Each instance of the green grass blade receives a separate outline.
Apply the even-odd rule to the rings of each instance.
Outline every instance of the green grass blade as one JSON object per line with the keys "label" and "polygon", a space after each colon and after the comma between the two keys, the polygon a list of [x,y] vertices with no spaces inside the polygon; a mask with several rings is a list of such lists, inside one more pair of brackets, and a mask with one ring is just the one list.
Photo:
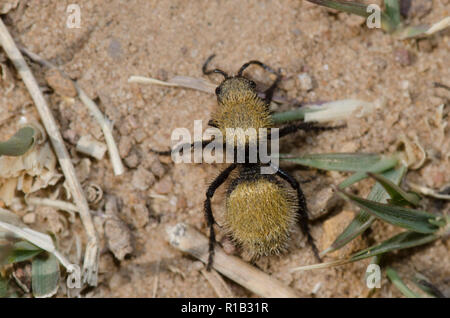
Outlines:
{"label": "green grass blade", "polygon": [[306,113],[311,112],[319,111],[321,109],[315,109],[307,107],[299,107],[299,108],[292,110],[284,112],[275,113],[271,115],[272,120],[276,125],[285,123],[293,121],[303,120],[305,116]]}
{"label": "green grass blade", "polygon": [[56,293],[58,289],[58,285],[60,274],[59,265],[58,261],[54,255],[46,253],[42,255],[34,258],[32,262],[32,288],[34,297],[39,298],[46,298],[51,297]]}
{"label": "green grass blade", "polygon": [[409,193],[400,188],[399,186],[388,179],[381,175],[372,173],[368,173],[368,175],[380,183],[387,192],[391,198],[388,202],[397,205],[406,205],[410,204],[415,206],[419,204],[421,198],[417,194],[413,193]]}
{"label": "green grass blade", "polygon": [[394,269],[390,267],[389,266],[386,270],[387,277],[391,280],[391,281],[400,291],[403,295],[409,298],[422,298],[422,297],[411,290],[402,280]]}
{"label": "green grass blade", "polygon": [[425,244],[437,239],[441,236],[437,234],[427,234],[410,231],[405,231],[386,240],[379,244],[360,251],[353,254],[350,258],[351,261],[355,261],[360,260],[396,250],[404,249],[413,247]]}
{"label": "green grass blade", "polygon": [[391,156],[381,156],[379,160],[371,165],[364,166],[364,170],[357,172],[346,179],[338,185],[338,189],[343,189],[351,185],[368,177],[367,172],[380,173],[388,170],[396,166],[398,162],[398,157],[395,155]]}
{"label": "green grass blade", "polygon": [[383,156],[377,154],[363,153],[328,153],[324,154],[310,154],[299,157],[291,158],[281,156],[281,160],[287,161],[314,168],[331,171],[353,172],[358,171],[364,172],[369,171],[368,168],[375,165],[381,161],[383,161]]}
{"label": "green grass blade", "polygon": [[319,5],[327,7],[333,9],[349,13],[355,14],[364,17],[370,16],[367,12],[367,5],[356,2],[346,1],[342,1],[320,0],[307,0],[310,2]]}
{"label": "green grass blade", "polygon": [[8,263],[13,263],[20,262],[31,259],[32,258],[44,251],[40,248],[34,245],[27,241],[21,241],[14,244],[8,257]]}
{"label": "green grass blade", "polygon": [[384,1],[385,5],[385,12],[386,14],[390,19],[394,28],[396,29],[401,23],[400,7],[399,2],[398,0],[386,0]]}
{"label": "green grass blade", "polygon": [[[341,248],[365,231],[372,224],[375,219],[371,214],[363,210],[361,210],[355,217],[353,220],[346,228],[336,239],[329,248],[322,252],[323,255]],[[373,187],[367,198],[370,200],[383,203],[387,202],[389,195],[379,183],[376,183]],[[401,165],[398,169],[391,169],[383,173],[382,175],[396,184],[399,184],[407,170],[405,166]]]}
{"label": "green grass blade", "polygon": [[[373,13],[367,11],[368,5],[363,4],[355,2],[347,1],[342,1],[320,0],[306,0],[312,3],[323,6],[333,9],[353,14],[367,18]],[[392,32],[395,30],[396,26],[395,22],[391,20],[390,16],[384,12],[380,12],[381,26],[384,30],[388,32]]]}
{"label": "green grass blade", "polygon": [[429,28],[429,26],[425,25],[418,25],[416,26],[409,26],[402,28],[398,28],[393,35],[398,39],[400,40],[417,37],[420,36],[425,35]]}
{"label": "green grass blade", "polygon": [[345,199],[356,205],[367,212],[384,221],[397,226],[421,233],[431,233],[435,232],[439,229],[438,225],[440,221],[436,216],[425,211],[419,210],[387,204],[377,202],[361,198],[357,196],[338,189],[338,194],[342,196]]}
{"label": "green grass blade", "polygon": [[20,156],[27,152],[32,146],[34,142],[35,130],[31,126],[22,128],[14,135],[7,141],[0,143],[0,155],[13,156]]}
{"label": "green grass blade", "polygon": [[445,298],[445,295],[435,286],[424,276],[419,273],[416,273],[412,281],[418,287],[429,296],[437,298]]}
{"label": "green grass blade", "polygon": [[374,257],[391,251],[409,248],[426,244],[435,240],[443,236],[436,234],[426,234],[409,231],[405,231],[379,244],[360,251],[351,255],[349,258],[336,260],[330,262],[304,266],[295,268],[290,271],[307,270],[332,267],[346,264],[368,258]]}

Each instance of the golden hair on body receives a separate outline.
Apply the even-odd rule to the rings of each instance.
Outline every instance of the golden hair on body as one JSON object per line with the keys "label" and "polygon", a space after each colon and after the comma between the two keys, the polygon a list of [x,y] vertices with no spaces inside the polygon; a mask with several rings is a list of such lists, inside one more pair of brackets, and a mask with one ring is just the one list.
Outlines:
{"label": "golden hair on body", "polygon": [[[309,231],[307,206],[305,198],[298,182],[286,172],[278,167],[274,175],[261,174],[262,163],[234,162],[221,172],[210,184],[206,192],[206,199],[204,203],[205,218],[209,231],[209,254],[207,270],[212,267],[214,255],[214,247],[216,242],[214,226],[215,220],[212,212],[211,201],[217,189],[230,177],[232,172],[237,168],[237,175],[233,176],[226,195],[226,210],[224,216],[224,227],[228,235],[253,259],[262,256],[272,255],[279,253],[287,248],[287,244],[295,223],[299,223],[317,259],[320,259],[317,248]],[[205,62],[202,69],[205,75],[216,73],[223,75],[224,79],[215,91],[218,103],[218,107],[209,123],[220,130],[226,143],[227,141],[227,128],[247,130],[254,129],[257,135],[245,134],[232,143],[234,148],[240,147],[249,148],[250,144],[256,144],[261,137],[258,132],[261,127],[269,130],[274,127],[269,108],[273,93],[281,77],[278,73],[265,64],[254,60],[244,64],[235,76],[231,76],[219,69],[207,70],[207,65],[215,55],[211,55]],[[258,96],[255,83],[241,74],[249,65],[257,65],[276,75],[276,79],[264,93],[264,99]],[[279,131],[279,138],[299,130],[312,130],[319,131],[333,129],[341,127],[322,127],[309,123],[302,123],[282,127]],[[172,151],[153,151],[161,155],[170,155]]]}
{"label": "golden hair on body", "polygon": [[[261,163],[239,163],[234,163],[224,170],[210,185],[206,194],[205,209],[205,214],[210,233],[210,239],[208,269],[213,261],[215,238],[213,224],[215,223],[211,208],[211,200],[215,191],[230,175],[233,170],[237,168],[237,176],[233,176],[226,197],[226,209],[224,217],[224,228],[233,241],[243,248],[244,252],[254,260],[259,257],[277,254],[285,250],[295,223],[300,220],[302,227],[317,257],[318,253],[308,229],[306,203],[298,183],[290,176],[279,168],[276,175],[261,175]],[[215,91],[218,103],[218,109],[214,112],[210,124],[219,129],[227,143],[227,128],[246,130],[252,128],[257,132],[256,136],[245,135],[245,139],[238,139],[236,143],[232,141],[234,147],[246,147],[252,143],[257,143],[259,139],[259,128],[269,129],[274,127],[269,108],[273,92],[280,78],[279,74],[266,65],[258,61],[251,61],[243,65],[235,76],[230,76],[218,68],[207,72],[206,67],[212,56],[205,63],[203,67],[203,74],[221,73],[225,78]],[[277,75],[277,79],[265,93],[265,100],[258,96],[255,83],[242,75],[243,71],[251,64],[256,64]]]}
{"label": "golden hair on body", "polygon": [[298,220],[297,212],[298,208],[295,192],[271,175],[261,175],[255,170],[260,168],[256,166],[252,168],[240,168],[239,177],[233,180],[228,188],[226,200],[226,211],[224,216],[225,228],[229,236],[253,259],[262,256],[267,256],[279,253],[286,250],[288,241],[294,225]]}

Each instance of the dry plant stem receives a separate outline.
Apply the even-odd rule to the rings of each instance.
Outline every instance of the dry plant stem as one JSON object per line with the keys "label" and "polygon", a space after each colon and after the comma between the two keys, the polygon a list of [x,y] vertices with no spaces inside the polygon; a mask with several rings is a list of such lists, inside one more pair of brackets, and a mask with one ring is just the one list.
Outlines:
{"label": "dry plant stem", "polygon": [[202,269],[201,272],[202,274],[206,279],[212,287],[219,298],[234,298],[234,296],[226,283],[220,275],[215,270],[209,271],[205,270],[207,269]]}
{"label": "dry plant stem", "polygon": [[96,105],[79,86],[76,82],[74,82],[76,89],[80,99],[86,106],[90,111],[92,115],[97,121],[100,125],[104,135],[106,143],[107,143],[108,151],[115,175],[120,175],[124,173],[124,167],[121,160],[119,153],[118,148],[114,140],[112,133],[112,125],[110,121],[106,118],[103,115]]}
{"label": "dry plant stem", "polygon": [[[89,110],[91,114],[94,118],[99,124],[103,132],[106,141],[111,162],[115,175],[120,175],[124,173],[124,167],[119,154],[118,149],[113,137],[112,132],[112,125],[110,121],[102,114],[95,102],[90,99],[81,87],[74,81],[75,86],[79,97],[82,102]],[[57,68],[56,66],[42,58],[38,55],[32,52],[25,48],[21,48],[22,52],[23,52],[33,60],[49,68]]]}
{"label": "dry plant stem", "polygon": [[47,198],[33,197],[29,197],[27,198],[26,199],[26,203],[32,205],[39,205],[51,207],[62,210],[67,212],[72,216],[74,217],[76,212],[78,212],[78,207],[73,204],[72,203],[60,200],[55,200]]}
{"label": "dry plant stem", "polygon": [[82,222],[89,239],[86,248],[84,263],[83,267],[84,281],[93,286],[97,286],[99,248],[98,239],[96,231],[89,211],[89,207],[80,184],[76,176],[75,170],[68,153],[55,120],[44,98],[34,77],[6,27],[0,18],[0,43],[9,58],[14,64],[34,101],[46,130],[52,144],[65,177],[73,195],[75,203],[78,208]]}
{"label": "dry plant stem", "polygon": [[[300,294],[294,290],[272,277],[234,256],[227,255],[220,247],[216,245],[213,268],[225,276],[246,288],[259,296],[270,298],[284,298],[307,297],[305,294]],[[167,231],[171,245],[180,250],[189,254],[206,263],[208,259],[208,238],[189,225],[180,223],[172,227],[168,227]]]}

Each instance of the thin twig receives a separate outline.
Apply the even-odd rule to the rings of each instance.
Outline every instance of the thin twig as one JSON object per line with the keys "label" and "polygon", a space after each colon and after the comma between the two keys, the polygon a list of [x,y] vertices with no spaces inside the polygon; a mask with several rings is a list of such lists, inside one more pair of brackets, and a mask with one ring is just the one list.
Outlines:
{"label": "thin twig", "polygon": [[68,212],[70,214],[71,218],[75,218],[75,213],[79,212],[77,206],[69,202],[64,201],[60,200],[56,200],[47,198],[33,197],[26,197],[25,200],[27,204],[34,205],[39,205],[51,207]]}
{"label": "thin twig", "polygon": [[206,279],[212,287],[219,298],[234,298],[234,296],[230,289],[226,283],[220,275],[215,270],[207,271],[206,269],[202,269],[201,272],[202,274]]}
{"label": "thin twig", "polygon": [[185,76],[177,76],[172,78],[168,81],[163,81],[152,78],[149,78],[141,76],[131,76],[128,80],[129,83],[152,84],[164,86],[180,87],[193,89],[201,91],[212,94],[214,94],[217,85],[200,78],[196,78]]}
{"label": "thin twig", "polygon": [[[89,110],[91,114],[98,123],[102,129],[107,146],[111,162],[115,175],[120,175],[124,173],[124,167],[121,159],[119,153],[117,145],[114,140],[112,133],[112,125],[111,121],[106,118],[101,112],[95,102],[90,99],[83,89],[80,87],[76,81],[73,81],[78,95],[80,99],[83,103]],[[22,47],[21,51],[34,61],[46,67],[51,68],[55,68],[59,70],[63,76],[69,78],[64,72],[55,65],[36,54],[27,49]]]}
{"label": "thin twig", "polygon": [[112,124],[101,112],[98,108],[94,101],[93,102],[75,81],[74,83],[80,99],[86,106],[90,111],[92,115],[97,121],[100,125],[104,135],[107,144],[111,162],[115,175],[120,175],[124,173],[124,167],[121,160],[119,153],[118,148],[114,140],[112,133]]}
{"label": "thin twig", "polygon": [[74,198],[75,203],[78,208],[83,225],[89,239],[86,248],[83,270],[83,280],[92,286],[96,286],[98,277],[98,269],[99,247],[97,234],[89,211],[89,207],[81,186],[76,176],[75,170],[72,163],[55,120],[39,87],[32,73],[3,22],[0,17],[0,43],[9,58],[14,64],[17,69],[35,104],[54,149],[68,185]]}
{"label": "thin twig", "polygon": [[413,191],[418,192],[424,195],[443,200],[450,200],[450,194],[439,193],[439,192],[425,186],[420,185],[412,182],[408,182],[407,184]]}
{"label": "thin twig", "polygon": [[[215,270],[258,295],[269,298],[276,297],[284,298],[307,297],[301,294],[272,277],[234,256],[227,255],[219,246],[216,246],[213,266]],[[202,234],[192,227],[182,223],[180,223],[172,227],[167,228],[170,244],[176,248],[193,256],[205,263],[208,261],[208,239]]]}

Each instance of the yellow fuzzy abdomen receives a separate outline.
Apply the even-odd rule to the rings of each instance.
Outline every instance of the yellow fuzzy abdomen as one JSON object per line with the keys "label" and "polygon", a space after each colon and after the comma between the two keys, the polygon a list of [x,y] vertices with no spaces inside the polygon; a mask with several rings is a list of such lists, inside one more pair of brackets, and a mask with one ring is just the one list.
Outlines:
{"label": "yellow fuzzy abdomen", "polygon": [[[259,98],[256,94],[247,91],[246,93],[236,94],[229,98],[222,101],[218,110],[213,117],[213,121],[221,131],[223,136],[227,138],[227,128],[240,128],[245,131],[250,128],[253,128],[258,135],[260,128],[269,128],[273,126],[273,123],[270,114],[264,101]],[[247,144],[250,142],[256,142],[258,138],[248,137],[247,135],[246,139],[238,138],[237,143],[239,145]]]}
{"label": "yellow fuzzy abdomen", "polygon": [[293,224],[296,222],[297,208],[295,197],[292,192],[277,182],[271,182],[263,177],[255,180],[241,182],[229,193],[226,203],[225,223],[228,231],[232,238],[253,258],[260,256],[275,254],[285,249]]}

